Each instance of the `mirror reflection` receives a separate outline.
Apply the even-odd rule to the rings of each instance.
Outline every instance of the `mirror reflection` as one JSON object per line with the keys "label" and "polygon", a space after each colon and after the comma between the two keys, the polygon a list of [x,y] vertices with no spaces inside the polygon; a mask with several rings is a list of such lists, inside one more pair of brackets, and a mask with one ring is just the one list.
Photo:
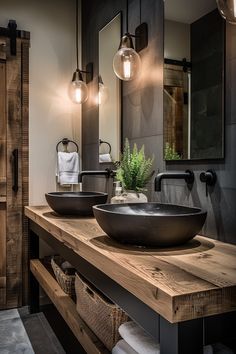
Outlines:
{"label": "mirror reflection", "polygon": [[216,0],[165,0],[165,25],[164,48],[164,160],[210,159],[223,158],[224,126],[224,36],[225,24],[217,9]]}
{"label": "mirror reflection", "polygon": [[120,91],[120,81],[116,76],[113,70],[113,58],[117,50],[117,46],[120,40],[121,32],[121,14],[119,14],[111,20],[108,24],[99,31],[99,68],[98,91],[99,119],[99,163],[107,163],[119,160],[120,145],[121,137],[121,127],[120,116],[121,112],[120,103],[121,98]]}

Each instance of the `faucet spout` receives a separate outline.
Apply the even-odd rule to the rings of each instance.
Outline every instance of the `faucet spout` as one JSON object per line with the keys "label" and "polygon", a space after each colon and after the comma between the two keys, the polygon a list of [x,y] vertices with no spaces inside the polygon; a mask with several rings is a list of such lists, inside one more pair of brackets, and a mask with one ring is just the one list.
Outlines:
{"label": "faucet spout", "polygon": [[154,187],[156,192],[160,192],[161,190],[161,183],[163,179],[184,179],[187,184],[189,185],[193,184],[194,180],[194,174],[191,170],[187,170],[184,172],[176,172],[168,171],[160,173],[155,177]]}
{"label": "faucet spout", "polygon": [[83,176],[88,175],[101,175],[105,176],[109,178],[110,177],[115,177],[116,173],[116,171],[112,170],[108,168],[104,170],[93,170],[85,171],[81,171],[78,176],[78,183],[82,183],[83,177]]}

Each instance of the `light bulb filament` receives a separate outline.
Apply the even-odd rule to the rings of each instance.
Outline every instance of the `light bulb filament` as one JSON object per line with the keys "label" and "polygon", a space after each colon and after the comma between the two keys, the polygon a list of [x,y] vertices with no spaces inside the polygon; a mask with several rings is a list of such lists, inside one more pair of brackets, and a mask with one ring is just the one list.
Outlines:
{"label": "light bulb filament", "polygon": [[124,77],[125,79],[129,79],[131,76],[131,63],[130,58],[126,56],[124,59],[123,66]]}
{"label": "light bulb filament", "polygon": [[98,104],[100,105],[102,101],[102,95],[100,89],[98,92]]}
{"label": "light bulb filament", "polygon": [[75,100],[77,103],[81,103],[82,99],[81,88],[76,88],[75,93]]}

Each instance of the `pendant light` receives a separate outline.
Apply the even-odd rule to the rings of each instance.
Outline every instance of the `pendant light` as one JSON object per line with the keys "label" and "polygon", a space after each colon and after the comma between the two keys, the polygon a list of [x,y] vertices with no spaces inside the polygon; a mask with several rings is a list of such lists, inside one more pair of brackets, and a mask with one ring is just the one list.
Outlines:
{"label": "pendant light", "polygon": [[98,77],[98,104],[100,105],[106,103],[108,99],[109,94],[108,92],[108,88],[105,86],[101,76],[100,74]]}
{"label": "pendant light", "polygon": [[218,8],[219,11],[222,17],[228,22],[232,24],[236,24],[236,0],[216,0]]}
{"label": "pendant light", "polygon": [[[141,60],[138,51],[144,49],[147,45],[147,24],[141,24],[136,30],[134,36],[128,32],[128,0],[126,0],[126,31],[125,35],[121,39],[121,41],[118,50],[113,59],[113,69],[117,77],[125,81],[129,81],[135,79],[139,75],[141,68]],[[135,44],[135,50],[134,48],[133,41],[132,37],[136,39]],[[140,1],[140,19],[141,17],[141,0]]]}
{"label": "pendant light", "polygon": [[[87,83],[92,80],[93,72],[91,63],[86,66],[89,67],[90,71],[84,71],[79,69],[79,59],[78,38],[78,0],[76,0],[76,69],[74,73],[73,74],[72,81],[70,82],[69,89],[69,96],[72,101],[77,104],[81,104],[85,102],[88,98],[88,88],[86,83]],[[88,80],[86,75],[86,82],[84,82],[83,78],[82,73],[90,74],[90,79]]]}

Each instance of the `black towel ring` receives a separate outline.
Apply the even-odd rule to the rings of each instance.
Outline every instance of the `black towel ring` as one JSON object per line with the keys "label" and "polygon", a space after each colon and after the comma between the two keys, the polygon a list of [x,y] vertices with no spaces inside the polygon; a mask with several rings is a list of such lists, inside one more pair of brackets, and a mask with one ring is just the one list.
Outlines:
{"label": "black towel ring", "polygon": [[62,140],[57,143],[56,148],[57,153],[58,151],[58,146],[62,143],[64,146],[69,144],[70,142],[74,144],[76,147],[77,154],[79,152],[79,148],[77,143],[73,141],[68,139],[69,138],[63,138]]}
{"label": "black towel ring", "polygon": [[103,141],[100,139],[99,140],[99,145],[103,144],[107,144],[109,147],[109,154],[111,154],[111,144],[109,142]]}

